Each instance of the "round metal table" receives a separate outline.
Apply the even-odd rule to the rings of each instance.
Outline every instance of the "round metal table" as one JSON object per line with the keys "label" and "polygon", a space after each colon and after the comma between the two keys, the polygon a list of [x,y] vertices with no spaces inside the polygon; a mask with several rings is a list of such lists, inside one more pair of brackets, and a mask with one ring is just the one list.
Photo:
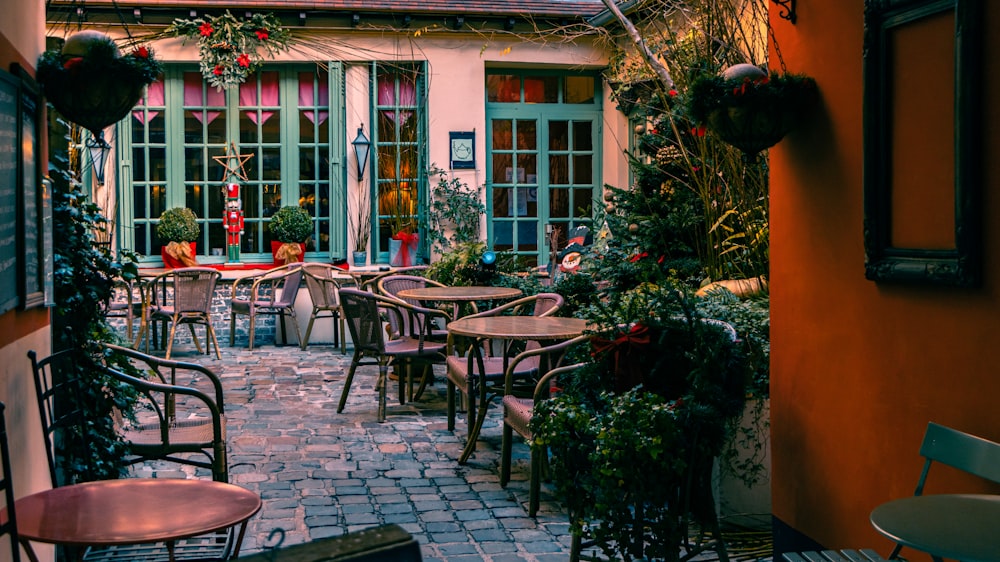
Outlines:
{"label": "round metal table", "polygon": [[960,560],[964,562],[1000,562],[1000,534],[997,529],[1000,522],[1000,495],[974,494],[943,494],[914,496],[894,500],[878,506],[871,512],[870,519],[875,529],[888,538],[902,545],[942,558]]}

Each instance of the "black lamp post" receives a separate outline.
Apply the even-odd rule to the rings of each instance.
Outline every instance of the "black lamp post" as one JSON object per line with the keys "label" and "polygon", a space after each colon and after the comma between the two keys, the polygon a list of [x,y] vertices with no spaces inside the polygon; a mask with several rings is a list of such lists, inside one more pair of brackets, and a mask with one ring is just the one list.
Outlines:
{"label": "black lamp post", "polygon": [[92,135],[85,141],[85,145],[89,153],[93,172],[97,182],[100,186],[104,186],[106,161],[111,147],[105,140],[103,130],[96,135]]}
{"label": "black lamp post", "polygon": [[363,124],[358,129],[358,133],[356,138],[352,142],[355,151],[358,173],[358,180],[362,181],[364,176],[370,151],[370,141],[365,135],[363,131]]}

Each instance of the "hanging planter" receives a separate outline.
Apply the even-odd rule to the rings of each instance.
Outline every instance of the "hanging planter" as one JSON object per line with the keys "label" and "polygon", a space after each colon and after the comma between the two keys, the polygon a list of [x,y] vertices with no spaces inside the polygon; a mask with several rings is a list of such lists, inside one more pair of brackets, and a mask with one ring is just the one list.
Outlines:
{"label": "hanging planter", "polygon": [[769,75],[755,65],[741,64],[730,67],[720,75],[700,77],[693,82],[690,91],[688,110],[692,118],[697,122],[705,125],[724,141],[752,156],[774,145],[793,129],[813,104],[817,94],[815,82],[807,76],[786,73],[782,74],[773,72]]}
{"label": "hanging planter", "polygon": [[177,19],[164,31],[163,35],[197,40],[199,48],[200,68],[205,80],[218,89],[228,89],[236,87],[245,82],[248,76],[258,70],[266,57],[272,57],[288,49],[290,33],[282,28],[277,17],[272,14],[253,14],[241,21],[227,10],[223,15],[191,19]]}
{"label": "hanging planter", "polygon": [[142,97],[144,87],[157,79],[163,69],[148,46],[139,46],[126,55],[121,55],[118,47],[108,35],[95,31],[81,31],[67,38],[62,48],[45,51],[39,58],[37,64],[37,78],[49,102],[67,119],[82,126],[97,135],[106,127],[123,119]]}

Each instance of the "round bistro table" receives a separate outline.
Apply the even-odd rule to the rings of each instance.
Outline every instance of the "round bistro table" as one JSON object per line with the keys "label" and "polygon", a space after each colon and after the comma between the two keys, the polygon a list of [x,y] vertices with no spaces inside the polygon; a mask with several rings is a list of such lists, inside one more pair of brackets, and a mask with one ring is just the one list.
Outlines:
{"label": "round bistro table", "polygon": [[[523,316],[487,316],[483,317],[462,318],[450,322],[447,327],[450,334],[470,338],[500,340],[504,341],[503,370],[507,370],[509,358],[507,351],[510,342],[533,340],[538,341],[544,346],[548,343],[565,340],[581,335],[588,326],[586,320],[575,318]],[[480,405],[474,427],[470,431],[468,440],[458,462],[463,465],[475,449],[477,439],[485,420],[487,410],[486,393],[486,384],[482,383],[478,385],[480,390]]]}
{"label": "round bistro table", "polygon": [[523,292],[518,288],[483,286],[430,286],[426,287],[406,289],[399,292],[397,296],[404,299],[412,299],[421,301],[454,302],[453,321],[461,315],[459,311],[463,303],[473,303],[477,301],[500,300],[508,300],[522,296]]}
{"label": "round bistro table", "polygon": [[50,489],[18,499],[15,503],[20,540],[79,547],[100,547],[175,541],[241,525],[233,556],[237,556],[244,534],[247,521],[261,509],[261,499],[256,493],[235,485],[207,480],[183,479],[125,478],[114,480],[96,481]]}
{"label": "round bistro table", "polygon": [[900,544],[930,554],[935,557],[958,560],[965,562],[1000,562],[1000,534],[997,529],[1000,522],[1000,495],[976,494],[942,494],[905,497],[879,505],[871,513],[870,520],[875,529],[888,538]]}

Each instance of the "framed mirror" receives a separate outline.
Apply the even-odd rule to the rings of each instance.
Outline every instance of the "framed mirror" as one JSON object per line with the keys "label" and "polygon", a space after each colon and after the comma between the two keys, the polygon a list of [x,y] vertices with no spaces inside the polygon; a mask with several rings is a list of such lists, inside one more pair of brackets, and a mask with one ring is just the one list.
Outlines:
{"label": "framed mirror", "polygon": [[876,282],[898,282],[934,285],[977,286],[981,281],[981,220],[980,89],[981,33],[977,0],[865,0],[863,127],[865,277]]}

